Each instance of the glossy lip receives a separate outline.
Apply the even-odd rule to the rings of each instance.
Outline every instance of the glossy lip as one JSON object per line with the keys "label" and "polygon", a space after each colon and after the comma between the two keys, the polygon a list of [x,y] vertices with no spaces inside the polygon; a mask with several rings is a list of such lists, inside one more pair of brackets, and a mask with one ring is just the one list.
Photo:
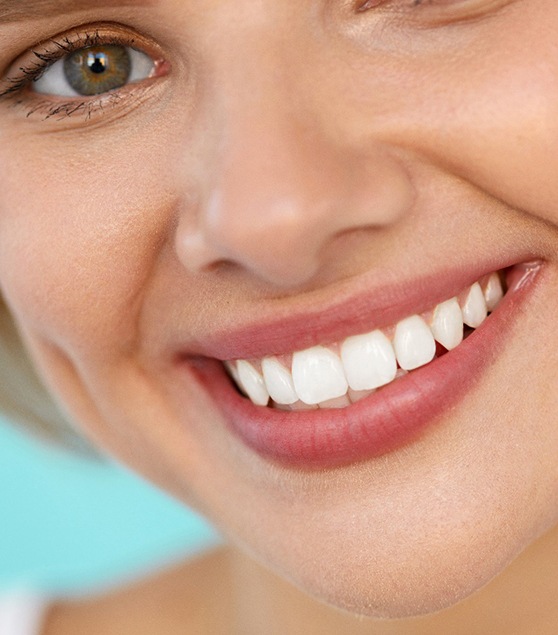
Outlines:
{"label": "glossy lip", "polygon": [[242,359],[257,359],[273,355],[289,354],[312,346],[340,341],[348,337],[395,325],[398,321],[411,315],[424,313],[431,310],[439,303],[456,296],[486,275],[528,261],[531,257],[525,254],[504,259],[483,260],[465,268],[459,267],[447,268],[432,275],[403,280],[399,283],[388,285],[371,284],[365,291],[356,292],[344,289],[330,291],[331,300],[324,302],[318,301],[309,309],[292,308],[285,302],[281,302],[282,308],[273,310],[270,318],[261,317],[256,321],[214,332],[202,341],[172,344],[169,352],[179,358],[197,355],[227,361]]}
{"label": "glossy lip", "polygon": [[382,388],[366,398],[346,408],[289,412],[255,405],[237,393],[219,361],[201,358],[181,362],[195,373],[222,412],[231,431],[260,456],[288,467],[302,470],[329,469],[376,457],[399,448],[415,439],[471,390],[494,360],[515,323],[513,317],[520,313],[519,309],[528,299],[542,277],[543,265],[539,262],[520,266],[512,272],[509,290],[498,307],[487,320],[454,350]]}

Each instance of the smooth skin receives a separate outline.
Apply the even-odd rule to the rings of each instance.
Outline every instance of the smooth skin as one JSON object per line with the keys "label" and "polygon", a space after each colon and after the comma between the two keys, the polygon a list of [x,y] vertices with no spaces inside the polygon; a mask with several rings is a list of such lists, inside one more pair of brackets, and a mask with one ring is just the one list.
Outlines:
{"label": "smooth skin", "polygon": [[[106,633],[90,616],[119,606],[124,622],[118,632],[160,633],[159,609],[142,600],[164,588],[168,633],[185,628],[184,605],[224,611],[225,623],[202,622],[197,632],[282,633],[555,633],[558,621],[554,592],[558,579],[558,332],[555,327],[558,308],[558,4],[553,0],[386,0],[360,11],[348,0],[140,0],[106,8],[92,1],[90,10],[0,24],[0,65],[4,77],[29,46],[79,25],[103,22],[106,33],[139,32],[138,47],[164,62],[156,79],[141,83],[99,111],[47,118],[30,92],[0,102],[0,286],[47,385],[79,427],[105,450],[214,521],[234,547],[134,591],[129,606],[117,595],[91,609],[66,605],[49,628],[53,635],[76,623]],[[420,439],[381,458],[333,470],[302,473],[273,465],[250,450],[230,432],[219,409],[193,375],[175,366],[177,341],[186,352],[198,341],[285,310],[302,313],[343,293],[357,293],[491,258],[544,261],[544,276],[519,315],[512,315],[513,332],[473,390]],[[144,630],[136,630],[133,611],[121,607],[135,606]]]}

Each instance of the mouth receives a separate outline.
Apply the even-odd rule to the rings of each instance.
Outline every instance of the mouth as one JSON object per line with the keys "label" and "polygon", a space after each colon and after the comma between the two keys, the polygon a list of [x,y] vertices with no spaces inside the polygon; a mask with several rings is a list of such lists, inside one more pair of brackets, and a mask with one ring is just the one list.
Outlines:
{"label": "mouth", "polygon": [[[493,361],[520,305],[525,301],[542,267],[542,262],[518,264],[484,274],[426,309],[424,300],[416,304],[423,309],[371,330],[350,328],[350,335],[299,349],[234,359],[182,359],[194,372],[220,408],[229,427],[249,447],[265,458],[298,469],[331,468],[376,457],[409,443],[467,393],[477,382],[487,366]],[[257,341],[252,349],[259,351],[261,346]]]}

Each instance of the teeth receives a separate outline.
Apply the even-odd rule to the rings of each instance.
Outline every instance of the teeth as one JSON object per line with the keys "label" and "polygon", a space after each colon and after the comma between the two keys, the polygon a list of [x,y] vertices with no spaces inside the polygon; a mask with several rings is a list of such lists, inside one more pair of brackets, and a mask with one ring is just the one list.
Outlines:
{"label": "teeth", "polygon": [[239,374],[237,370],[236,366],[233,362],[225,361],[224,364],[228,371],[230,375],[234,380],[236,384],[246,397],[247,396],[242,385]]}
{"label": "teeth", "polygon": [[504,293],[498,273],[491,273],[484,292],[484,296],[486,303],[487,309],[490,313],[495,309],[504,295]]}
{"label": "teeth", "polygon": [[312,405],[306,404],[299,400],[293,404],[288,406],[282,406],[285,408],[293,411],[302,410],[309,410],[318,409],[318,405],[316,404]]}
{"label": "teeth", "polygon": [[463,319],[461,309],[456,297],[437,306],[435,310],[431,327],[435,340],[444,346],[447,350],[451,350],[460,344],[463,338]]}
{"label": "teeth", "polygon": [[348,389],[348,385],[340,359],[334,352],[324,346],[319,346],[294,353],[292,364],[292,375],[295,389],[301,401],[309,405],[318,404],[345,395]]}
{"label": "teeth", "polygon": [[241,391],[256,405],[265,406],[270,402],[274,407],[289,411],[343,408],[368,396],[381,387],[432,361],[436,355],[436,341],[449,351],[456,348],[464,338],[463,325],[476,329],[496,307],[505,294],[499,274],[493,273],[483,281],[484,292],[479,282],[473,283],[461,305],[455,297],[441,303],[430,314],[430,327],[420,315],[414,315],[402,320],[392,329],[386,329],[387,334],[394,333],[392,342],[381,329],[351,337],[330,346],[317,346],[293,353],[290,368],[287,362],[289,356],[267,357],[262,360],[224,362],[227,370]]}
{"label": "teeth", "polygon": [[487,307],[482,290],[478,282],[472,285],[462,308],[463,320],[464,323],[472,328],[477,328],[484,320],[487,316]]}
{"label": "teeth", "polygon": [[345,340],[341,347],[341,357],[348,382],[351,389],[358,391],[374,389],[390,382],[395,378],[397,364],[393,348],[387,337],[381,331],[377,330],[367,334],[350,337]]}
{"label": "teeth", "polygon": [[346,407],[351,404],[351,402],[347,394],[340,397],[323,402],[319,403],[319,408],[328,409],[337,409]]}
{"label": "teeth", "polygon": [[367,397],[375,392],[374,390],[355,391],[350,388],[347,394],[349,399],[351,403],[355,403]]}
{"label": "teeth", "polygon": [[275,403],[285,405],[289,405],[295,403],[299,399],[295,389],[291,373],[273,356],[262,361],[262,370],[265,383],[268,393]]}
{"label": "teeth", "polygon": [[242,360],[237,363],[237,371],[240,384],[252,402],[257,405],[266,406],[269,400],[269,394],[267,390],[262,377],[256,369],[247,361]]}
{"label": "teeth", "polygon": [[434,357],[436,351],[436,347],[433,335],[427,324],[420,316],[416,315],[405,319],[398,323],[396,329],[394,339],[394,347],[398,363],[405,370],[413,370],[431,361]]}

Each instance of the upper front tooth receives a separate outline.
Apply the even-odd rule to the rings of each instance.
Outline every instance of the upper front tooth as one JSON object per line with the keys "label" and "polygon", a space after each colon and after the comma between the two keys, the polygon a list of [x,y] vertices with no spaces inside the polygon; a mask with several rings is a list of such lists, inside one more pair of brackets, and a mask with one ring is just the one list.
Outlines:
{"label": "upper front tooth", "polygon": [[504,295],[502,285],[498,273],[492,273],[489,278],[484,293],[487,309],[490,312],[494,310]]}
{"label": "upper front tooth", "polygon": [[341,357],[350,388],[357,391],[373,389],[384,385],[392,381],[395,377],[397,366],[394,350],[388,338],[381,331],[377,330],[367,334],[346,338],[341,347]]}
{"label": "upper front tooth", "polygon": [[393,343],[397,359],[401,367],[405,370],[412,370],[421,366],[431,361],[434,357],[436,350],[436,345],[431,330],[425,322],[420,316],[416,315],[405,319],[398,323],[396,329]]}
{"label": "upper front tooth", "polygon": [[274,357],[270,357],[262,360],[262,370],[265,383],[270,396],[277,404],[289,405],[295,403],[299,399],[294,387],[293,379],[290,372]]}
{"label": "upper front tooth", "polygon": [[269,400],[269,395],[262,377],[258,371],[248,362],[243,360],[237,361],[237,368],[238,378],[244,390],[252,402],[257,405],[266,406]]}
{"label": "upper front tooth", "polygon": [[463,319],[461,309],[456,298],[454,298],[438,305],[435,310],[431,327],[435,340],[444,346],[447,350],[451,350],[460,344],[463,338]]}
{"label": "upper front tooth", "polygon": [[472,328],[477,328],[484,320],[487,316],[487,307],[482,290],[478,282],[472,285],[462,308],[463,322]]}
{"label": "upper front tooth", "polygon": [[348,385],[340,359],[334,352],[327,348],[320,346],[316,346],[293,354],[292,367],[292,375],[295,389],[301,401],[307,404],[317,404],[344,395],[348,389]]}

